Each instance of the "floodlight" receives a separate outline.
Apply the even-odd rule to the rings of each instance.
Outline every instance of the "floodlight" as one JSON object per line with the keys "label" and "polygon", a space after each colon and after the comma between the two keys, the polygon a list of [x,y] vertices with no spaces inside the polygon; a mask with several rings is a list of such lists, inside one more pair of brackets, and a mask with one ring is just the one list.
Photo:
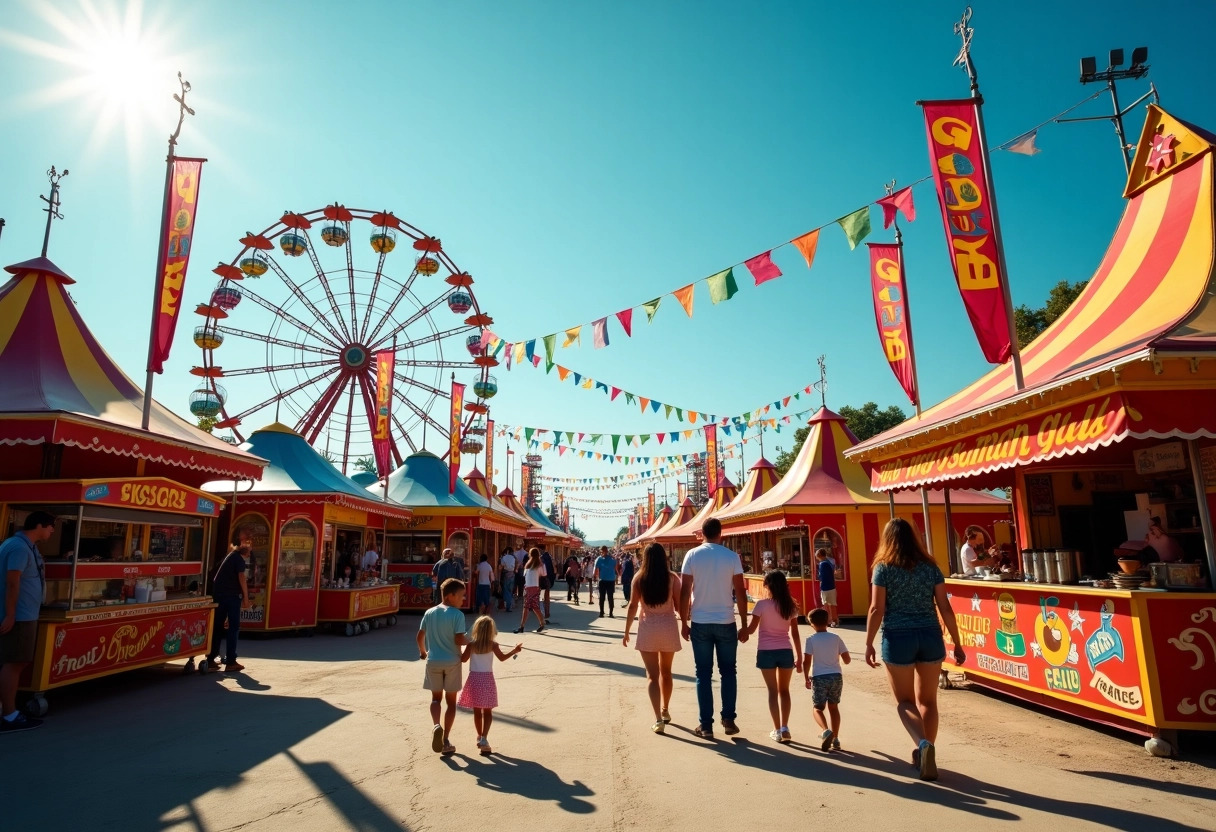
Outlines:
{"label": "floodlight", "polygon": [[1119,67],[1124,63],[1124,49],[1112,49],[1109,53],[1109,64],[1110,68]]}
{"label": "floodlight", "polygon": [[1134,69],[1144,65],[1147,61],[1148,57],[1148,48],[1143,46],[1132,49],[1131,67]]}
{"label": "floodlight", "polygon": [[1092,57],[1083,57],[1080,62],[1080,68],[1082,79],[1087,79],[1093,76],[1096,72],[1096,58],[1091,56]]}

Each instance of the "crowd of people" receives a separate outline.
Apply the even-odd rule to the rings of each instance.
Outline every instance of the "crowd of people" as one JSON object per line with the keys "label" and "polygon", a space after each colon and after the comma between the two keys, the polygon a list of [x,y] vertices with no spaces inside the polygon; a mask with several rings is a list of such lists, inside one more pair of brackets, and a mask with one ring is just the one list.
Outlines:
{"label": "crowd of people", "polygon": [[[840,751],[844,671],[852,658],[842,638],[829,630],[839,625],[834,588],[823,587],[822,608],[799,610],[782,571],[772,570],[764,578],[766,596],[749,607],[740,555],[721,544],[722,525],[712,517],[701,526],[705,542],[689,551],[676,573],[662,545],[650,544],[638,563],[603,546],[596,554],[571,555],[557,572],[549,554],[539,548],[504,550],[499,561],[498,589],[509,613],[521,593],[524,607],[517,633],[522,633],[530,612],[537,618],[539,634],[549,623],[551,589],[560,573],[567,583],[567,600],[579,605],[580,584],[599,594],[599,616],[615,617],[615,586],[620,581],[627,606],[622,644],[628,648],[637,622],[633,645],[644,663],[655,734],[663,734],[671,722],[672,664],[684,641],[692,645],[699,715],[693,734],[712,741],[717,717],[724,735],[737,735],[737,647],[757,636],[756,664],[766,684],[774,742],[790,744],[791,679],[800,672],[810,693],[822,751]],[[922,780],[937,779],[938,681],[946,654],[943,627],[953,639],[955,663],[967,659],[944,587],[944,575],[907,521],[897,517],[886,524],[875,556],[865,641],[865,663],[872,668],[885,667],[900,720],[914,744],[911,761]],[[492,663],[519,656],[522,643],[505,650],[496,640],[498,633],[483,586],[494,584],[493,569],[477,567],[477,617],[468,636],[463,611],[467,588],[461,576],[448,574],[449,549],[435,569],[439,598],[423,617],[416,637],[420,655],[426,662],[423,687],[431,693],[432,750],[445,755],[456,752],[451,737],[458,705],[472,709],[479,753],[491,754],[488,736],[498,698]],[[831,575],[835,569],[829,553],[820,549],[815,555],[820,574]],[[716,665],[721,706],[716,712],[713,679]],[[799,629],[802,617],[813,631],[803,642]],[[463,677],[463,663],[471,664],[467,682]],[[875,643],[881,634],[881,663]]]}

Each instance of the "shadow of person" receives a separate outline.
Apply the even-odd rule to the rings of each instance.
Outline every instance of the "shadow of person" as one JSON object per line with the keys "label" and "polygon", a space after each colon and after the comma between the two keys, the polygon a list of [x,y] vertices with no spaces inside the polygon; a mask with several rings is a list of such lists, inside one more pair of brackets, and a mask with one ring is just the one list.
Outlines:
{"label": "shadow of person", "polygon": [[318,796],[323,797],[345,819],[348,829],[364,832],[401,832],[405,828],[388,814],[372,799],[327,761],[305,762],[289,749],[282,752],[316,788]]}
{"label": "shadow of person", "polygon": [[575,814],[589,814],[596,811],[595,805],[581,798],[591,796],[596,793],[578,780],[566,783],[553,771],[535,762],[497,754],[484,757],[471,757],[458,753],[453,757],[460,759],[465,764],[462,770],[452,758],[444,758],[444,762],[452,768],[463,771],[476,777],[478,786],[497,792],[515,794],[529,799],[548,802],[555,801],[560,809]]}
{"label": "shadow of person", "polygon": [[[645,667],[640,664],[630,664],[619,662],[593,659],[535,649],[530,647],[529,652],[542,654],[565,660],[592,666],[599,669],[641,677],[645,677]],[[682,674],[673,673],[673,679],[684,682],[695,683],[695,677]],[[636,654],[631,646],[630,652]]]}

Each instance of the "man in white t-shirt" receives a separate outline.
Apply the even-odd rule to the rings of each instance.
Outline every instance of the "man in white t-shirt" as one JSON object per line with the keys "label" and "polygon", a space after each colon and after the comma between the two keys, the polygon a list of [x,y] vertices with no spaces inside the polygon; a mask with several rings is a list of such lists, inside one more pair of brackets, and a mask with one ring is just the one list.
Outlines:
{"label": "man in white t-shirt", "polygon": [[363,557],[361,564],[361,568],[365,571],[371,571],[377,568],[380,558],[379,554],[376,549],[374,541],[369,546]]}
{"label": "man in white t-shirt", "polygon": [[475,599],[479,615],[486,615],[490,613],[492,601],[491,590],[493,575],[493,568],[489,562],[487,554],[482,554],[476,567],[476,580]]}
{"label": "man in white t-shirt", "polygon": [[501,555],[499,566],[503,599],[507,613],[513,611],[515,595],[515,582],[517,561],[516,556],[509,549]]}
{"label": "man in white t-shirt", "polygon": [[714,658],[716,654],[721,684],[722,707],[721,715],[724,734],[737,734],[739,729],[735,722],[737,690],[736,656],[738,643],[747,641],[746,628],[739,628],[734,619],[736,607],[742,623],[746,626],[748,611],[742,565],[738,554],[720,544],[721,523],[712,517],[701,526],[706,543],[689,551],[683,563],[680,602],[679,606],[683,639],[691,641],[696,669],[699,724],[694,732],[696,736],[712,739],[714,701],[712,686]]}
{"label": "man in white t-shirt", "polygon": [[983,548],[983,530],[972,525],[966,529],[966,540],[960,551],[960,558],[965,575],[972,576],[978,574],[977,568],[986,557]]}

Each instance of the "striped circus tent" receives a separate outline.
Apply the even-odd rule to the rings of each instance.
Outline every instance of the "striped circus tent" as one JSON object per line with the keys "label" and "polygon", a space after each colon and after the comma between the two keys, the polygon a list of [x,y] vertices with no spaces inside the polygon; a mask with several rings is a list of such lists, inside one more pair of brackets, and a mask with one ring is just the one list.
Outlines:
{"label": "striped circus tent", "polygon": [[466,484],[477,494],[518,519],[520,523],[525,524],[520,536],[528,540],[543,540],[548,534],[545,528],[541,526],[529,516],[526,511],[509,489],[504,489],[496,495],[491,495],[489,482],[481,471],[475,467],[465,477]]}
{"label": "striped circus tent", "polygon": [[[0,290],[0,444],[7,447],[0,455],[0,480],[45,475],[43,447],[59,446],[63,449],[52,477],[81,477],[109,475],[164,476],[191,486],[218,477],[258,479],[266,461],[215,438],[153,400],[149,428],[142,429],[143,391],[116,364],[92,334],[66,290],[75,281],[44,256],[6,267],[13,276]],[[130,463],[98,464],[96,452],[124,459]]]}
{"label": "striped circus tent", "polygon": [[647,542],[653,542],[664,543],[667,535],[674,529],[690,521],[697,512],[697,508],[687,496],[677,509],[671,512],[666,522],[656,525]]}
{"label": "striped circus tent", "polygon": [[724,474],[720,476],[717,488],[712,498],[685,523],[666,530],[662,543],[669,548],[677,567],[682,561],[683,553],[701,542],[701,527],[705,520],[726,508],[737,496],[739,492],[734,483]]}
{"label": "striped circus tent", "polygon": [[639,550],[654,539],[656,533],[666,525],[673,515],[673,510],[670,506],[664,505],[652,524],[644,531],[637,536],[623,544],[622,548],[628,551]]}
{"label": "striped circus tent", "polygon": [[762,456],[752,467],[747,478],[736,497],[721,511],[714,515],[723,522],[727,518],[743,512],[749,505],[772,489],[780,480],[780,476],[775,466]]}

